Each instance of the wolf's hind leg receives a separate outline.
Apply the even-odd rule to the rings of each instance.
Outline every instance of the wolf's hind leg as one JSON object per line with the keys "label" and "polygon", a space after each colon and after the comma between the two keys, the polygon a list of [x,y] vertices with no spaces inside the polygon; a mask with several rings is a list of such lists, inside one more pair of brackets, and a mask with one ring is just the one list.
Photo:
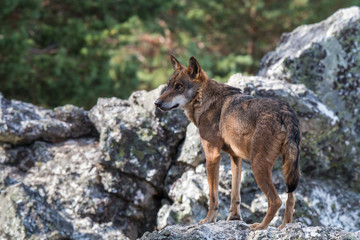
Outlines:
{"label": "wolf's hind leg", "polygon": [[267,198],[268,204],[268,209],[266,215],[261,223],[255,223],[250,226],[250,230],[259,230],[266,229],[270,223],[276,213],[281,206],[282,202],[278,195],[276,190],[272,181],[272,176],[271,172],[272,166],[265,164],[266,160],[265,159],[259,160],[261,159],[254,159],[251,163],[253,172],[254,172],[255,179],[258,185]]}
{"label": "wolf's hind leg", "polygon": [[242,159],[234,156],[230,155],[231,160],[232,180],[231,201],[231,203],[229,213],[227,220],[227,221],[234,220],[242,220],[242,218],[240,210],[241,197],[240,193],[241,183],[241,175],[242,163]]}
{"label": "wolf's hind leg", "polygon": [[284,228],[287,223],[291,223],[292,221],[293,211],[294,213],[295,200],[294,193],[292,192],[290,193],[288,193],[288,197],[286,202],[286,206],[284,218],[283,222],[278,228],[278,230],[280,230]]}

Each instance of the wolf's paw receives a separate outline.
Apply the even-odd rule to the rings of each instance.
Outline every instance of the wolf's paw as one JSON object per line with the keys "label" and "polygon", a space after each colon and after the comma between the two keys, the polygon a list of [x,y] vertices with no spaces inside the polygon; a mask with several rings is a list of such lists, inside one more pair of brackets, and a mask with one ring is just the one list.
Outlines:
{"label": "wolf's paw", "polygon": [[211,213],[207,215],[207,217],[199,222],[200,224],[205,223],[212,223],[216,222],[216,215],[218,214],[212,213]]}
{"label": "wolf's paw", "polygon": [[216,222],[217,215],[218,211],[218,207],[217,207],[214,209],[210,208],[210,209],[207,214],[206,218],[202,220],[199,222],[200,224],[205,223],[212,223]]}
{"label": "wolf's paw", "polygon": [[255,223],[251,225],[250,226],[250,230],[254,231],[258,230],[262,230],[267,228],[267,226],[266,226],[261,223]]}
{"label": "wolf's paw", "polygon": [[227,221],[236,220],[242,220],[241,214],[235,214],[231,212],[229,212],[229,214],[227,218]]}
{"label": "wolf's paw", "polygon": [[199,222],[200,224],[207,223],[214,223],[216,220],[216,218],[211,219],[207,218],[204,219]]}
{"label": "wolf's paw", "polygon": [[278,228],[279,231],[283,229],[286,225],[286,223],[282,223]]}

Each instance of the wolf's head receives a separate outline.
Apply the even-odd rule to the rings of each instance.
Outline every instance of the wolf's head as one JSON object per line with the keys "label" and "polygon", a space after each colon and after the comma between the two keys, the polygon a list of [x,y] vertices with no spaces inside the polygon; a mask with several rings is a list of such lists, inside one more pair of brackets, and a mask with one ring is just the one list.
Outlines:
{"label": "wolf's head", "polygon": [[174,56],[171,56],[171,61],[174,71],[174,72],[170,77],[167,83],[167,87],[165,91],[154,103],[157,107],[163,111],[167,111],[178,108],[183,108],[188,104],[195,98],[202,83],[204,81],[207,79],[206,73],[202,70],[197,60],[193,57],[190,58],[188,67],[186,67],[179,62]]}

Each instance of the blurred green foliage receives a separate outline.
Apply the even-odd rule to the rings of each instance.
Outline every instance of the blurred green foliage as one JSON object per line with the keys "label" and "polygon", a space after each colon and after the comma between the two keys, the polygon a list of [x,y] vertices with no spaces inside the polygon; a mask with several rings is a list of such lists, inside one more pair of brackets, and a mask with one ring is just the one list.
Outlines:
{"label": "blurred green foliage", "polygon": [[282,33],[290,31],[297,26],[322,20],[340,8],[358,4],[356,0],[225,0],[221,1],[211,0],[130,0],[126,1],[106,0],[0,0],[0,91],[8,98],[14,98],[48,107],[52,107],[69,103],[89,108],[95,104],[98,97],[107,97],[114,96],[126,99],[135,89],[151,89],[166,81],[171,72],[168,54],[174,54],[186,64],[189,56],[196,56],[209,75],[223,82],[233,73],[256,74],[261,57],[267,52],[274,48]]}

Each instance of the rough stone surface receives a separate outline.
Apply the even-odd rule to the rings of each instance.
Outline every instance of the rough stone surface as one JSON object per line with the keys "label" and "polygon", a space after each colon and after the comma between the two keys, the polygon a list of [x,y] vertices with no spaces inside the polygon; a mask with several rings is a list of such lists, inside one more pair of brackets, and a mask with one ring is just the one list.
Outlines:
{"label": "rough stone surface", "polygon": [[281,231],[279,231],[275,228],[269,228],[268,230],[254,231],[249,231],[249,225],[241,221],[232,221],[228,222],[222,221],[214,223],[198,224],[186,226],[169,226],[158,232],[148,232],[143,235],[141,239],[144,240],[165,240],[163,239],[172,240],[196,240],[200,239],[217,240],[233,239],[236,240],[245,239],[249,240],[251,239],[255,240],[266,239],[326,239],[330,240],[341,239],[359,239],[360,235],[360,231],[353,233],[347,232],[339,228],[319,227],[308,227],[300,223],[289,224]]}
{"label": "rough stone surface", "polygon": [[190,123],[187,128],[186,133],[186,137],[182,146],[181,145],[180,153],[177,159],[177,162],[183,163],[191,166],[194,167],[198,166],[200,163],[204,163],[206,159],[205,160],[205,155],[202,149],[198,130],[196,126],[192,123]]}
{"label": "rough stone surface", "polygon": [[313,91],[318,97],[339,120],[337,129],[333,131],[328,131],[321,137],[313,140],[317,142],[332,140],[335,144],[329,144],[329,149],[313,149],[317,152],[322,152],[323,156],[329,159],[327,171],[323,173],[332,176],[340,174],[347,176],[347,181],[351,187],[360,190],[360,116],[359,112],[360,94],[360,7],[355,7],[339,10],[327,19],[319,23],[297,27],[293,32],[284,34],[275,50],[267,54],[262,60],[259,75],[278,78],[293,83],[301,83]]}
{"label": "rough stone surface", "polygon": [[73,138],[91,134],[93,130],[92,125],[87,116],[87,112],[77,107],[70,105],[68,105],[50,110],[35,106],[29,103],[26,103],[14,100],[6,100],[0,92],[0,141],[15,144],[19,144],[30,143],[36,140],[44,140],[52,142],[64,141],[67,138]]}
{"label": "rough stone surface", "polygon": [[[117,239],[129,238],[134,239],[147,230],[153,229],[156,215],[164,193],[164,180],[170,167],[177,155],[177,147],[184,138],[188,121],[180,110],[174,114],[158,112],[153,105],[153,101],[160,95],[164,85],[151,92],[138,92],[133,94],[129,100],[111,99],[99,99],[99,103],[91,111],[92,124],[88,119],[87,113],[75,107],[67,106],[57,108],[53,111],[39,108],[30,104],[2,99],[1,118],[6,120],[2,126],[9,131],[0,133],[0,165],[1,169],[0,190],[0,202],[3,208],[9,205],[8,211],[2,215],[0,222],[6,222],[0,230],[0,236],[22,239],[35,236],[42,238],[52,237],[82,239],[100,239],[112,236]],[[46,129],[43,123],[55,124],[59,123],[72,128],[64,135],[58,127],[59,134],[51,137],[52,131],[39,131]],[[74,130],[86,133],[90,138],[78,138],[59,143],[54,143],[68,138],[79,137]],[[15,126],[20,138],[9,137],[11,132],[7,126]],[[32,134],[25,135],[20,131],[28,122],[32,123],[26,127]],[[100,133],[100,142],[95,138],[93,123]],[[14,202],[14,196],[20,201]],[[7,220],[12,219],[16,225]],[[78,121],[86,118],[86,122]],[[17,226],[18,230],[10,226]],[[81,113],[84,118],[80,118]]]}
{"label": "rough stone surface", "polygon": [[127,238],[121,232],[125,228],[115,221],[113,213],[117,211],[119,219],[128,210],[128,204],[116,197],[103,191],[98,179],[98,172],[96,164],[102,154],[98,148],[98,143],[93,139],[78,139],[77,141],[69,140],[63,143],[53,144],[38,141],[31,145],[33,158],[37,160],[31,168],[25,173],[16,167],[1,165],[0,184],[0,207],[4,210],[0,216],[0,236],[6,239],[57,239],[69,238],[76,239],[100,239],[104,237],[117,236],[119,240]]}
{"label": "rough stone surface", "polygon": [[188,121],[184,113],[180,110],[164,113],[154,108],[153,103],[160,94],[164,87],[162,86],[148,93],[144,91],[132,94],[129,100],[122,100],[113,98],[109,99],[99,99],[97,105],[91,109],[89,114],[90,118],[95,125],[100,134],[100,147],[104,154],[104,158],[102,162],[104,166],[113,170],[118,170],[123,173],[129,175],[135,175],[140,178],[149,182],[155,186],[162,187],[163,181],[176,153],[178,144],[184,139],[186,128]]}

